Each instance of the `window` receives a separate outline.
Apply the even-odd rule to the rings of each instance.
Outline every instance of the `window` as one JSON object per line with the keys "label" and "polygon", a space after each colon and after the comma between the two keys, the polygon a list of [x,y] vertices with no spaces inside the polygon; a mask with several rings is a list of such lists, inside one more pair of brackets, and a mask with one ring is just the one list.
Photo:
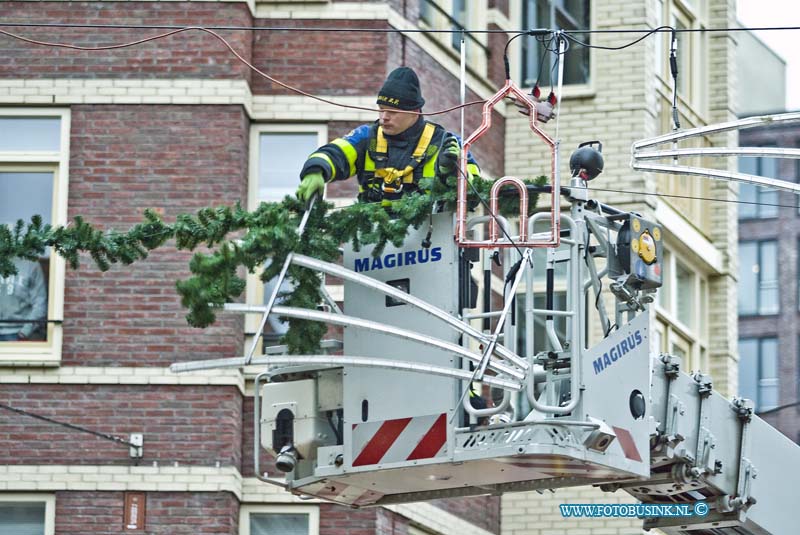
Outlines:
{"label": "window", "polygon": [[[262,202],[280,201],[287,195],[294,195],[300,181],[299,174],[305,161],[311,153],[327,142],[327,127],[323,125],[270,125],[254,125],[251,131],[250,150],[250,181],[248,206],[252,211]],[[271,281],[263,285],[256,275],[248,275],[247,303],[266,304],[275,286]],[[273,335],[280,336],[288,329],[288,324],[270,316],[268,324]],[[255,317],[247,315],[245,328],[247,332],[254,332],[258,324]],[[282,291],[291,291],[291,281],[285,281],[281,286]]]}
{"label": "window", "polygon": [[[573,30],[588,30],[590,26],[590,2],[586,0],[522,0],[522,24],[525,29],[535,29],[539,28]],[[538,81],[540,87],[557,83],[557,68],[556,55],[545,51],[543,45],[534,37],[524,37],[522,47],[522,78],[524,86],[532,86]],[[581,46],[571,46],[566,54],[564,65],[564,84],[587,84],[589,80],[589,49]],[[588,43],[590,38],[589,34],[579,36],[581,40]]]}
{"label": "window", "polygon": [[270,125],[254,126],[252,143],[253,149],[251,158],[256,158],[251,163],[256,171],[255,189],[251,188],[250,202],[251,208],[256,208],[259,202],[280,200],[286,195],[293,195],[299,183],[299,173],[304,162],[315,149],[327,142],[327,128],[322,126]]}
{"label": "window", "polygon": [[675,261],[675,313],[680,321],[686,325],[694,325],[694,301],[695,297],[694,278],[693,273],[679,261]]}
{"label": "window", "polygon": [[[739,183],[739,200],[758,204],[739,204],[739,220],[778,217],[778,207],[773,205],[778,205],[778,191],[747,183]],[[773,178],[778,178],[778,159],[774,158],[754,157],[741,157],[738,164],[739,172]]]}
{"label": "window", "polygon": [[690,84],[692,73],[692,34],[686,31],[691,28],[691,24],[686,16],[681,12],[677,12],[672,15],[671,26],[676,30],[676,51],[678,71],[678,92],[686,98],[690,97],[690,92],[691,88]]}
{"label": "window", "polygon": [[777,314],[779,310],[777,251],[777,242],[773,240],[766,241],[745,241],[739,243],[739,292],[738,311],[740,315],[760,315]]}
{"label": "window", "polygon": [[265,506],[243,505],[240,510],[240,535],[319,535],[319,510],[317,506]]}
{"label": "window", "polygon": [[778,380],[778,345],[777,338],[741,338],[739,342],[739,395],[754,401],[756,410],[762,412],[778,406],[779,399]]}
{"label": "window", "polygon": [[658,291],[656,303],[657,320],[654,327],[655,349],[682,358],[683,370],[708,371],[709,367],[707,348],[708,344],[708,322],[706,316],[708,312],[708,283],[704,274],[693,267],[689,260],[673,251],[664,249],[662,265],[663,285]]}
{"label": "window", "polygon": [[[452,0],[453,4],[452,18],[456,22],[452,25],[451,29],[460,31],[468,27],[467,23],[469,19],[467,0]],[[451,45],[455,50],[460,50],[461,44],[461,39],[462,35],[458,32],[451,33]]]}
{"label": "window", "polygon": [[434,22],[434,14],[435,8],[431,4],[436,0],[419,0],[419,16],[420,20],[425,22],[428,26],[432,26]]}
{"label": "window", "polygon": [[[705,114],[708,102],[707,90],[708,76],[708,38],[706,33],[696,31],[706,29],[709,9],[706,2],[688,2],[684,0],[656,0],[654,27],[670,26],[678,30],[675,34],[677,48],[676,52],[678,71],[677,88],[679,97],[697,114]],[[672,39],[672,33],[664,30],[655,36],[655,58],[656,72],[661,81],[661,108],[670,110],[673,86],[669,62]],[[680,118],[685,127],[692,121],[690,113]]]}
{"label": "window", "polygon": [[[20,219],[27,225],[33,215],[40,215],[44,224],[66,225],[70,115],[68,110],[42,109],[0,109],[0,224],[13,225]],[[0,366],[4,360],[36,365],[55,365],[60,361],[62,330],[59,322],[63,315],[63,301],[65,261],[47,251],[39,260],[14,259],[17,274],[0,278]]]}
{"label": "window", "polygon": [[54,531],[55,499],[53,495],[31,494],[11,494],[0,497],[0,533],[4,534],[25,535],[52,535]]}

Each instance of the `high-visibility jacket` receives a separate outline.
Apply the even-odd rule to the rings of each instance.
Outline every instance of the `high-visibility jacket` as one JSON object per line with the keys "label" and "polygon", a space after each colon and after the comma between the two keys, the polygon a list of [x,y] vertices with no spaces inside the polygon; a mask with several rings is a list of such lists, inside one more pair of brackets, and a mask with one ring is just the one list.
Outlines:
{"label": "high-visibility jacket", "polygon": [[[359,126],[343,137],[335,139],[310,155],[301,172],[301,177],[315,170],[322,172],[326,182],[345,180],[356,175],[359,182],[359,200],[367,202],[390,202],[406,194],[418,191],[420,178],[433,178],[437,177],[436,160],[446,137],[456,135],[447,132],[442,126],[421,119],[405,132],[395,136],[384,135],[378,122]],[[468,171],[471,176],[479,176],[479,168],[470,154],[468,160]]]}

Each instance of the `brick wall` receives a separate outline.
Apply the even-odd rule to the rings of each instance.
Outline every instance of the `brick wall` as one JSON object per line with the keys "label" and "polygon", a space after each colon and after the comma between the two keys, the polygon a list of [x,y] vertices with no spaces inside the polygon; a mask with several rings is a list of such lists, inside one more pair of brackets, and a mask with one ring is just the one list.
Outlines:
{"label": "brick wall", "polygon": [[405,535],[409,533],[408,527],[410,523],[408,519],[394,512],[384,509],[378,511],[376,522],[376,528],[374,532],[377,535]]}
{"label": "brick wall", "polygon": [[[384,78],[383,61],[387,53],[387,33],[345,32],[309,32],[271,31],[253,33],[253,63],[262,70],[286,83],[311,93],[325,95],[350,95],[377,94]],[[329,28],[334,24],[328,20],[298,20],[264,19],[259,24],[280,27]],[[256,75],[251,86],[254,94],[291,94],[286,90]],[[334,26],[353,29],[366,28],[388,28],[386,21],[358,21],[336,20]]]}
{"label": "brick wall", "polygon": [[[146,521],[144,534],[153,535],[234,535],[238,533],[238,503],[235,497],[229,493],[148,492],[146,496]],[[83,535],[89,533],[96,535],[109,535],[123,533],[124,492],[57,492],[56,497],[56,510],[55,535]]]}
{"label": "brick wall", "polygon": [[[138,46],[110,51],[81,51],[38,46],[5,37],[0,40],[0,54],[4,59],[0,68],[0,77],[11,78],[206,78],[240,78],[249,76],[247,67],[236,60],[221,42],[209,34],[196,31],[188,31]],[[70,3],[66,2],[39,2],[34,10],[27,3],[3,2],[0,6],[1,20],[25,23],[144,25],[161,23],[179,26],[252,26],[252,18],[245,3],[123,2],[111,4],[103,2]],[[165,33],[167,30],[12,27],[5,30],[36,40],[94,47],[130,42]],[[219,31],[220,35],[230,42],[231,46],[246,57],[250,57],[251,31]]]}
{"label": "brick wall", "polygon": [[[505,82],[506,77],[505,68],[502,60],[502,52],[509,37],[508,33],[490,33],[488,36],[488,45],[492,53],[490,56],[488,66],[488,77],[499,89]],[[495,24],[490,24],[488,27],[489,30],[499,30],[501,28]]]}
{"label": "brick wall", "polygon": [[[234,387],[86,385],[28,385],[8,384],[0,388],[0,401],[10,406],[57,420],[126,439],[133,433],[143,433],[145,442],[142,465],[151,463],[212,466],[217,465],[241,467],[242,400],[240,392]],[[85,465],[108,464],[132,465],[127,447],[95,436],[7,411],[0,411],[0,464],[66,464]]]}
{"label": "brick wall", "polygon": [[488,3],[489,8],[495,8],[505,15],[509,17],[509,0],[489,0]]}
{"label": "brick wall", "polygon": [[[141,46],[104,52],[87,52],[39,47],[6,38],[0,39],[0,75],[13,97],[18,80],[38,80],[34,103],[71,105],[68,217],[79,215],[100,228],[122,230],[141,221],[144,207],[159,210],[167,222],[203,207],[247,201],[249,131],[254,95],[287,94],[248,72],[214,37],[197,32],[188,32]],[[126,446],[12,413],[0,412],[0,465],[10,465],[4,476],[4,488],[56,492],[57,534],[121,532],[123,488],[145,487],[147,494],[147,534],[238,533],[238,498],[228,491],[253,475],[252,398],[244,397],[236,386],[190,386],[167,374],[147,378],[151,385],[116,385],[113,374],[91,369],[96,375],[79,385],[63,384],[42,372],[49,384],[2,384],[0,402],[123,438],[143,432],[146,474],[120,474],[132,464]],[[172,362],[240,355],[243,349],[242,318],[222,314],[215,325],[202,331],[188,326],[173,283],[188,276],[189,253],[165,247],[131,266],[117,266],[101,274],[87,256],[66,278],[62,367],[52,374],[90,375],[88,367],[162,370]],[[458,79],[409,39],[393,34],[350,33],[344,38],[326,33],[219,31],[242,55],[270,74],[306,90],[339,97],[375,95],[387,72],[405,62],[419,71],[429,112],[458,104]],[[353,28],[387,28],[386,21],[263,19],[254,22],[245,3],[132,2],[106,3],[41,2],[0,4],[2,19],[23,22],[201,25],[264,26],[349,26]],[[408,533],[409,515],[381,509],[356,510],[323,503],[321,507],[321,534]],[[162,30],[116,29],[112,30],[9,28],[32,38],[93,46],[133,41]],[[499,531],[499,498],[437,501],[437,507],[495,533]],[[485,171],[497,177],[503,173],[505,122],[496,114],[493,131],[473,150]],[[342,135],[358,124],[333,107],[337,120],[329,124],[330,138]],[[354,180],[332,186],[332,195],[353,197],[357,188]],[[393,0],[387,4],[415,20],[416,3]],[[459,112],[429,118],[457,132]],[[467,113],[467,134],[480,122],[480,106],[472,106]],[[188,465],[197,470],[215,470],[218,462],[226,473],[175,473]],[[437,511],[429,514],[430,521],[454,518]],[[203,84],[217,82],[237,85],[218,88]],[[172,94],[182,105],[156,105],[170,101]],[[266,454],[262,467],[274,474]],[[292,120],[320,120],[299,114]],[[492,46],[502,46],[502,39],[493,38]],[[194,492],[162,492],[190,488]],[[467,100],[481,100],[472,91]]]}
{"label": "brick wall", "polygon": [[[558,489],[553,492],[546,491],[542,494],[534,492],[510,493],[502,495],[503,521],[501,535],[641,535],[648,533],[641,529],[642,521],[636,518],[582,519],[572,518],[564,519],[560,513],[559,504],[594,503],[598,504],[637,503],[632,497],[620,491],[613,494],[605,493],[593,487]],[[649,532],[655,534],[658,530]]]}
{"label": "brick wall", "polygon": [[[141,221],[144,208],[160,210],[167,222],[174,222],[177,214],[190,213],[207,206],[231,205],[238,201],[245,205],[247,188],[248,122],[240,107],[227,106],[186,107],[178,106],[75,106],[72,110],[72,127],[70,165],[69,216],[81,215],[89,222],[101,228],[125,229]],[[148,259],[129,266],[116,266],[104,274],[85,256],[81,269],[69,271],[66,281],[63,365],[163,366],[179,360],[195,360],[241,354],[242,340],[241,318],[222,314],[216,326],[203,330],[188,327],[174,283],[190,275],[188,264],[192,253],[166,247],[153,252]]]}
{"label": "brick wall", "polygon": [[377,535],[376,527],[379,514],[379,510],[375,509],[351,509],[339,506],[328,504],[320,504],[320,535]]}
{"label": "brick wall", "polygon": [[[759,240],[776,240],[778,244],[778,256],[777,260],[779,296],[779,314],[767,316],[739,316],[738,323],[740,338],[777,337],[778,343],[779,407],[797,402],[800,395],[798,381],[798,353],[800,345],[800,329],[797,321],[800,302],[798,295],[798,243],[800,239],[800,215],[795,207],[797,203],[796,195],[788,192],[779,192],[777,203],[784,206],[777,209],[777,218],[740,220],[738,227],[740,241]],[[774,126],[765,128],[743,130],[740,134],[740,146],[775,145],[779,147],[800,147],[800,130],[795,126]],[[800,409],[794,405],[786,408],[766,413],[762,417],[796,443],[800,438]],[[794,160],[784,159],[778,162],[777,179],[796,181],[800,170]],[[759,201],[750,196],[742,201]]]}
{"label": "brick wall", "polygon": [[499,496],[479,496],[469,498],[451,499],[433,500],[431,504],[449,512],[456,516],[492,533],[500,533],[501,521],[501,500]]}
{"label": "brick wall", "polygon": [[[243,399],[242,412],[241,471],[243,477],[255,477],[254,466],[254,440],[255,436],[254,431],[254,397],[247,397]],[[265,472],[271,477],[276,477],[282,474],[275,469],[274,461],[274,457],[268,453],[263,448],[260,450],[259,467],[262,474]]]}

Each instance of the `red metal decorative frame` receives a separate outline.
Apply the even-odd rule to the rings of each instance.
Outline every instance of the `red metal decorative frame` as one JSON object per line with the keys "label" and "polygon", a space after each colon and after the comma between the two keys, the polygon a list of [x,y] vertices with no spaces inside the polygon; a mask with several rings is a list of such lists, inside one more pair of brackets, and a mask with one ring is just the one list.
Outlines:
{"label": "red metal decorative frame", "polygon": [[[558,247],[560,243],[560,180],[557,171],[557,160],[558,156],[557,143],[536,125],[536,104],[512,81],[507,79],[505,85],[493,96],[484,103],[482,123],[464,142],[459,163],[461,171],[458,182],[456,240],[460,247],[482,248],[527,247]],[[551,229],[547,239],[528,239],[527,216],[528,194],[524,184],[520,179],[513,177],[504,177],[496,181],[491,190],[491,211],[497,213],[497,199],[500,187],[513,182],[520,194],[520,232],[519,239],[513,243],[506,238],[498,236],[498,226],[495,220],[490,221],[489,240],[469,240],[466,236],[467,196],[467,155],[472,144],[490,129],[492,121],[491,117],[494,106],[509,94],[513,94],[516,99],[529,109],[530,129],[550,147],[551,159],[550,175],[552,188],[550,213],[551,217]],[[541,236],[541,232],[533,236]]]}

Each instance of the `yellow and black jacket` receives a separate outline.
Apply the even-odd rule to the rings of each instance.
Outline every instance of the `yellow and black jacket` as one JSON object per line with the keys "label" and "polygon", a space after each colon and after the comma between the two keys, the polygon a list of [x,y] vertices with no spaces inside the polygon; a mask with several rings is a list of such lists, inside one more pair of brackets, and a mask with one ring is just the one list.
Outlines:
{"label": "yellow and black jacket", "polygon": [[[385,135],[377,122],[360,126],[341,138],[336,139],[321,147],[308,158],[301,172],[301,177],[316,170],[322,171],[326,182],[344,180],[356,175],[359,182],[359,200],[366,202],[390,202],[406,194],[418,191],[420,178],[433,178],[437,177],[436,160],[446,137],[456,135],[447,132],[443,127],[420,118],[411,128],[396,136]],[[473,178],[479,176],[479,168],[470,153],[468,160],[468,171]]]}

